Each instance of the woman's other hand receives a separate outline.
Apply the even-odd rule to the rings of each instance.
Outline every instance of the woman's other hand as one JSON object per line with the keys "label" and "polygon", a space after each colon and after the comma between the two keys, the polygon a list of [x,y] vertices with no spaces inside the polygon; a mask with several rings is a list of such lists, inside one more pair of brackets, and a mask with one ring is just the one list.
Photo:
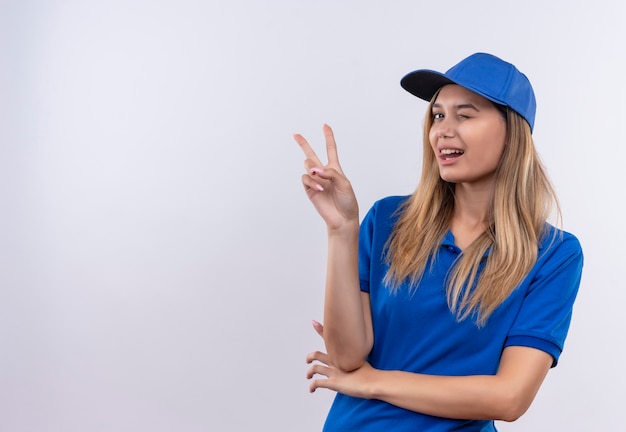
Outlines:
{"label": "woman's other hand", "polygon": [[370,383],[374,381],[379,371],[375,370],[368,362],[364,362],[360,368],[349,372],[342,371],[334,366],[326,353],[320,351],[316,351],[307,355],[306,362],[312,365],[307,372],[307,378],[311,380],[309,388],[310,392],[314,392],[317,388],[323,388],[331,390],[355,397],[364,398],[371,398],[370,389]]}

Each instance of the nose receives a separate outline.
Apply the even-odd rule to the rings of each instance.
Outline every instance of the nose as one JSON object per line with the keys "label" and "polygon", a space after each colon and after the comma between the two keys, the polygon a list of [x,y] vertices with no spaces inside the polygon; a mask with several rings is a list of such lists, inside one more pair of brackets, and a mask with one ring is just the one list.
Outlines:
{"label": "nose", "polygon": [[451,120],[447,119],[448,118],[444,118],[440,120],[433,123],[431,127],[431,136],[438,139],[443,138],[450,138],[454,136],[454,128]]}

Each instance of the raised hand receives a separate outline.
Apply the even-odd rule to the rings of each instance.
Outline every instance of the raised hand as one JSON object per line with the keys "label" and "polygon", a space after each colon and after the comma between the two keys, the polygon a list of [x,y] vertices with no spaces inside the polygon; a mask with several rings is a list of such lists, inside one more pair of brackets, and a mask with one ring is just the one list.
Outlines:
{"label": "raised hand", "polygon": [[324,166],[319,158],[303,136],[297,133],[293,136],[302,149],[306,157],[305,164],[306,173],[302,177],[302,182],[308,197],[324,220],[329,230],[335,230],[352,223],[359,223],[358,204],[350,182],[345,176],[339,163],[336,144],[332,130],[327,124],[323,128],[325,138],[328,163]]}

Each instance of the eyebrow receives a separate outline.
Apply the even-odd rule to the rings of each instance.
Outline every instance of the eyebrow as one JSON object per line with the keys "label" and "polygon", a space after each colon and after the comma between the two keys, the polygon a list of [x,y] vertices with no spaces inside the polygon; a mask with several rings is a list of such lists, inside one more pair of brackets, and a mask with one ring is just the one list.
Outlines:
{"label": "eyebrow", "polygon": [[[480,112],[480,110],[474,105],[470,103],[466,103],[468,104],[461,104],[456,106],[457,111],[458,110],[465,109],[472,109],[478,112]],[[436,102],[431,106],[434,108],[441,108],[444,107],[440,104]]]}

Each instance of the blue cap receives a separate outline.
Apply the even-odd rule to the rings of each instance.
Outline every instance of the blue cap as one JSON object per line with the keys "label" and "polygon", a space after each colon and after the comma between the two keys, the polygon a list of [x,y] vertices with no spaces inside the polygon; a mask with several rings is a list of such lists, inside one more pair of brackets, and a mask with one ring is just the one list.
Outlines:
{"label": "blue cap", "polygon": [[444,74],[436,71],[424,69],[413,71],[404,76],[401,81],[401,86],[410,93],[429,102],[437,91],[442,87],[448,84],[457,84],[486,98],[494,103],[510,107],[527,121],[532,132],[534,125],[536,106],[536,101],[533,89],[528,78],[513,65],[493,55],[484,53],[475,53],[451,68]]}

